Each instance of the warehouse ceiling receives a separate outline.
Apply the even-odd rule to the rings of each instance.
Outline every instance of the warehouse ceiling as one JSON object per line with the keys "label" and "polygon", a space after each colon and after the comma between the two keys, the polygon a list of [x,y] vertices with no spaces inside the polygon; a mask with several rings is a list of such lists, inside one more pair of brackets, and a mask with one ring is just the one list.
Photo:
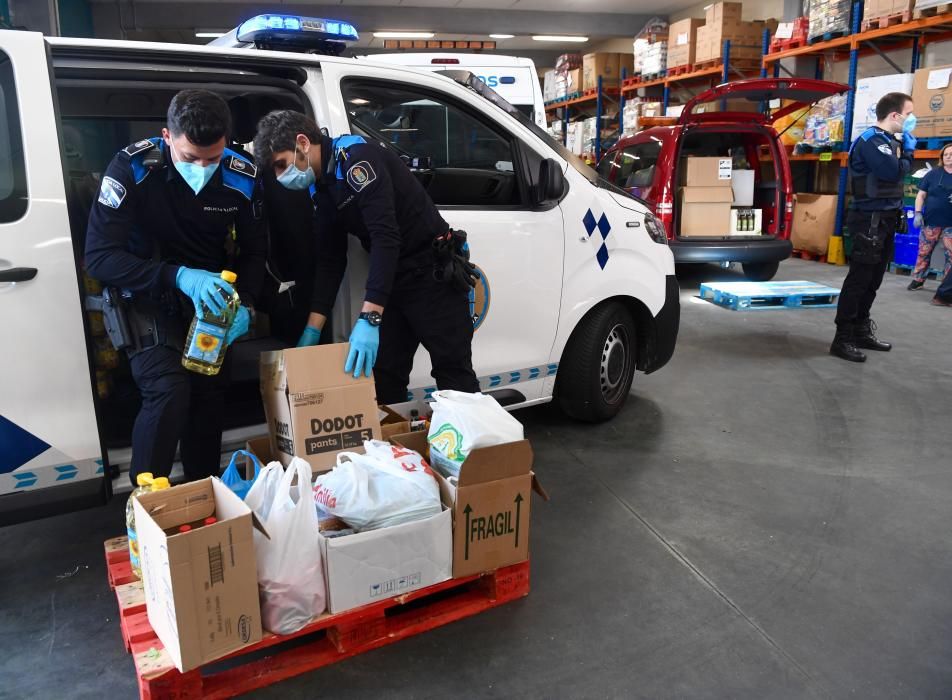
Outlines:
{"label": "warehouse ceiling", "polygon": [[[259,0],[201,0],[190,2],[178,0],[92,0],[94,26],[97,37],[196,43],[208,42],[208,38],[196,38],[196,32],[227,31],[249,17],[266,12],[290,13],[339,19],[353,23],[361,34],[361,41],[353,48],[359,52],[383,51],[383,39],[372,37],[375,31],[399,30],[433,32],[437,40],[490,40],[489,34],[513,34],[512,39],[497,39],[497,53],[528,55],[583,50],[613,38],[634,36],[651,16],[668,14],[697,4],[697,0],[644,0],[636,4],[628,0],[458,0],[350,0],[321,4],[305,1],[263,2]],[[540,35],[586,35],[589,40],[585,43],[534,41],[531,36]]]}

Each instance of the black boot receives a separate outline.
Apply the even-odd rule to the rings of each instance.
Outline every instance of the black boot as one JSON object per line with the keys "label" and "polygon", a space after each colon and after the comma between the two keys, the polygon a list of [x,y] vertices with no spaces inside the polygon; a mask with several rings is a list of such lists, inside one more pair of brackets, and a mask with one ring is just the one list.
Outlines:
{"label": "black boot", "polygon": [[880,351],[889,351],[893,346],[889,343],[878,339],[875,335],[876,325],[870,318],[857,322],[854,328],[854,344],[859,348]]}
{"label": "black boot", "polygon": [[848,361],[855,362],[866,362],[866,356],[856,346],[853,339],[853,330],[851,326],[837,326],[836,334],[829,350],[830,354]]}

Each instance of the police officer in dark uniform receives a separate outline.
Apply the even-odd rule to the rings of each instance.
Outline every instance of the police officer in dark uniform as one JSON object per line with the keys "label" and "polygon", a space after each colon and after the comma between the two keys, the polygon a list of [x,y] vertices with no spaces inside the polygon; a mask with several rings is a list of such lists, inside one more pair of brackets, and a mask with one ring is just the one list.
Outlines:
{"label": "police officer in dark uniform", "polygon": [[350,337],[351,348],[344,371],[374,376],[378,402],[387,404],[405,402],[414,353],[421,342],[430,355],[437,387],[475,393],[480,388],[472,366],[473,325],[467,296],[477,274],[469,261],[464,233],[452,232],[429,197],[402,159],[384,147],[350,135],[332,139],[322,135],[314,121],[294,111],[275,111],[262,118],[254,146],[260,166],[273,168],[279,183],[290,189],[311,189],[314,199],[317,261],[309,320],[297,345],[317,345],[341,283],[347,263],[347,233],[355,235],[369,253],[369,269],[363,306]]}
{"label": "police officer in dark uniform", "polygon": [[[118,152],[107,168],[89,218],[85,257],[87,272],[124,299],[130,340],[126,349],[134,379],[142,396],[142,406],[134,425],[130,476],[133,482],[140,471],[168,476],[179,442],[186,479],[192,480],[219,473],[224,393],[227,381],[228,355],[219,375],[207,376],[188,371],[182,365],[183,346],[191,318],[203,303],[214,311],[224,310],[223,292],[238,292],[243,303],[227,336],[228,344],[248,331],[253,314],[252,309],[266,270],[267,234],[256,168],[251,161],[224,146],[231,126],[228,107],[219,95],[203,90],[183,90],[172,99],[161,138],[142,139]],[[225,266],[237,273],[236,289],[219,276]]]}
{"label": "police officer in dark uniform", "polygon": [[[849,271],[843,284],[836,314],[836,334],[830,349],[832,355],[854,362],[865,362],[866,356],[860,349],[888,351],[892,346],[874,336],[874,325],[870,318],[870,310],[892,255],[895,232],[906,222],[902,210],[904,176],[911,171],[916,139],[912,134],[916,121],[911,97],[903,93],[889,93],[880,99],[876,106],[877,124],[863,132],[851,146],[848,163],[853,199],[846,223],[854,241]],[[901,133],[901,144],[895,137]]]}

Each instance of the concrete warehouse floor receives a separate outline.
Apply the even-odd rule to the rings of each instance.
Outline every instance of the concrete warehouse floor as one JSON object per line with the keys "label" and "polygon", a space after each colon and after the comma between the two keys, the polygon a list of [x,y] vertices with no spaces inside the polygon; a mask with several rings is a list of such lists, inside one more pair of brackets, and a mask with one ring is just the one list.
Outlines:
{"label": "concrete warehouse floor", "polygon": [[[952,499],[947,388],[952,385],[952,310],[929,306],[930,292],[906,292],[907,277],[887,276],[873,314],[894,352],[874,355],[863,366],[829,357],[833,310],[731,312],[694,299],[700,281],[739,275],[709,267],[683,274],[681,337],[672,364],[653,376],[637,376],[630,401],[617,420],[600,426],[576,425],[548,406],[520,413],[536,453],[536,471],[553,498],[548,505],[535,498],[532,531],[532,591],[529,598],[266,689],[255,697],[288,699],[330,694],[351,698],[432,697],[952,697],[952,552],[949,523]],[[123,498],[103,508],[0,530],[0,698],[131,698],[136,694],[133,663],[120,644],[114,597],[106,585],[101,542],[123,530]],[[795,260],[783,264],[779,278],[840,284],[846,269]]]}

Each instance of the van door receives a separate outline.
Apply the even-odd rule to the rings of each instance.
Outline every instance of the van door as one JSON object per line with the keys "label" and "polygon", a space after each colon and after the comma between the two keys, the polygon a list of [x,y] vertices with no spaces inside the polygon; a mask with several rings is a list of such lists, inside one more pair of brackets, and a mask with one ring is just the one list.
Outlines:
{"label": "van door", "polygon": [[[418,175],[449,225],[468,232],[473,260],[484,275],[470,299],[476,332],[473,347],[474,365],[484,390],[513,389],[497,397],[504,403],[522,403],[542,398],[543,380],[556,369],[546,364],[555,337],[560,313],[562,268],[564,248],[562,215],[558,205],[539,210],[528,203],[528,180],[542,159],[477,105],[480,98],[463,91],[457,97],[445,91],[443,79],[423,75],[412,84],[381,75],[380,69],[324,64],[324,75],[331,115],[344,116],[330,125],[332,134],[351,132],[388,145],[403,156],[431,159],[432,167]],[[428,355],[420,351],[411,378],[411,390],[433,391]]]}
{"label": "van door", "polygon": [[95,411],[80,292],[68,220],[63,172],[46,47],[42,34],[0,30],[0,322],[4,347],[0,376],[0,523],[49,514],[49,504],[81,499],[93,503],[107,494]]}

